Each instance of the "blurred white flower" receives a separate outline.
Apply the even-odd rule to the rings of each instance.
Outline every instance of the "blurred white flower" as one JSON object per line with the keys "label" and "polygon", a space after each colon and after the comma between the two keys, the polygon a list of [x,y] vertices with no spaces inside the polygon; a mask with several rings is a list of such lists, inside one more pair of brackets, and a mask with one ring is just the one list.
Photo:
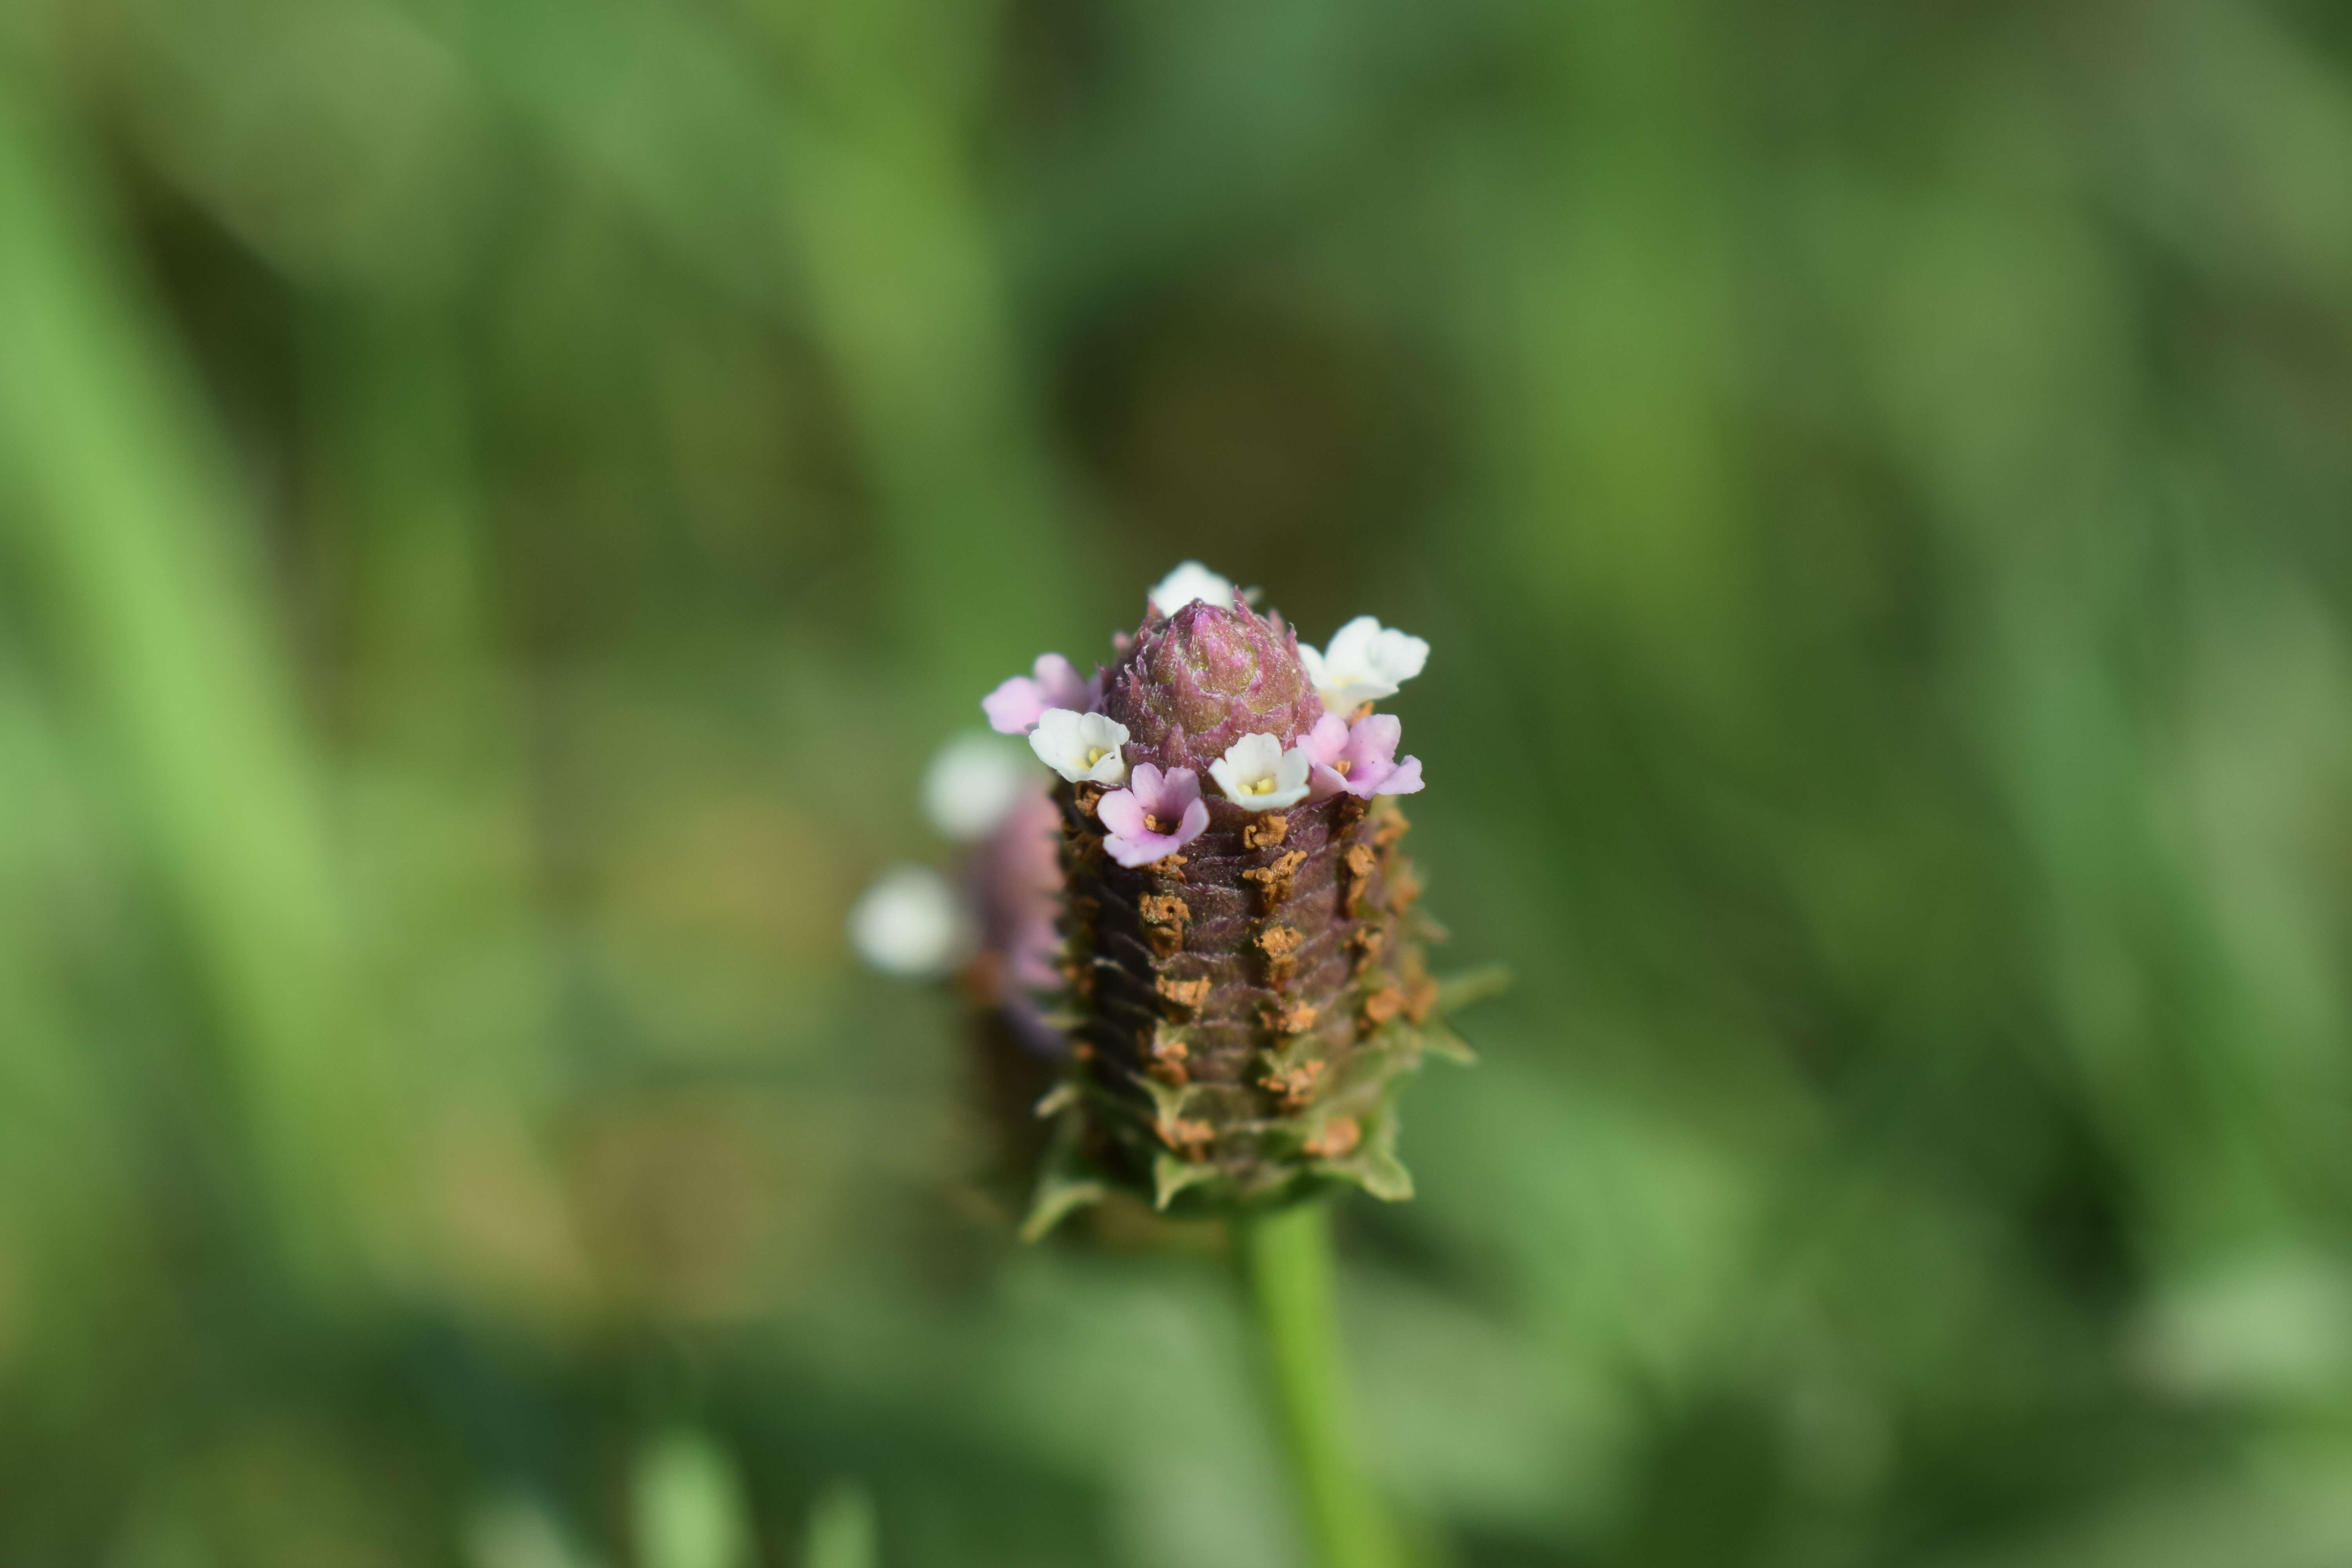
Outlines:
{"label": "blurred white flower", "polygon": [[1071,783],[1090,782],[1114,785],[1125,783],[1128,771],[1120,748],[1129,741],[1128,728],[1098,713],[1081,714],[1066,709],[1047,710],[1028,739],[1037,757]]}
{"label": "blurred white flower", "polygon": [[1166,616],[1196,600],[1203,600],[1219,608],[1232,608],[1235,586],[1232,581],[1212,571],[1197,561],[1187,561],[1180,564],[1149,592],[1151,605]]}
{"label": "blurred white flower", "polygon": [[1363,703],[1392,696],[1404,681],[1423,672],[1430,648],[1424,640],[1392,628],[1383,628],[1374,617],[1360,616],[1348,622],[1334,635],[1326,652],[1301,644],[1299,652],[1309,677],[1327,710],[1344,716]]}
{"label": "blurred white flower", "polygon": [[1254,811],[1284,808],[1307,797],[1312,759],[1307,751],[1296,746],[1284,751],[1278,739],[1270,733],[1253,733],[1238,739],[1209,770],[1226,797]]}
{"label": "blurred white flower", "polygon": [[1035,778],[1017,747],[989,733],[975,731],[959,736],[941,748],[927,767],[921,784],[921,802],[927,816],[937,831],[952,841],[970,842],[988,836],[1024,795],[1035,788]]}
{"label": "blurred white flower", "polygon": [[867,963],[885,973],[908,977],[936,977],[949,973],[972,944],[972,920],[953,889],[939,873],[919,865],[903,864],[885,869],[851,909],[847,931],[855,949]]}

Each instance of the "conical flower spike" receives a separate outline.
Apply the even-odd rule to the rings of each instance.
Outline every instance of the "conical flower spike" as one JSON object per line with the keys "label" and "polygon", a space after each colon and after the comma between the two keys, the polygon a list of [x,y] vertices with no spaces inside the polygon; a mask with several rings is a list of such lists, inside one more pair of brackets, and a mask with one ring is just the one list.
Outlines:
{"label": "conical flower spike", "polygon": [[[1072,1044],[1068,1077],[1045,1107],[1062,1119],[1056,1160],[1042,1184],[1032,1230],[1048,1224],[1073,1202],[1126,1186],[1163,1208],[1209,1208],[1282,1200],[1329,1181],[1352,1182],[1386,1199],[1410,1195],[1410,1180],[1393,1155],[1395,1088],[1428,1049],[1461,1052],[1433,1014],[1438,990],[1423,968],[1417,881],[1399,846],[1408,826],[1393,796],[1421,787],[1418,761],[1395,759],[1402,729],[1395,718],[1326,715],[1294,634],[1276,614],[1259,615],[1229,590],[1161,612],[1155,604],[1102,679],[1102,701],[1080,738],[1076,715],[1047,716],[1032,740],[1060,774],[1062,991],[1053,1014]],[[1118,755],[1097,754],[1114,733]]]}

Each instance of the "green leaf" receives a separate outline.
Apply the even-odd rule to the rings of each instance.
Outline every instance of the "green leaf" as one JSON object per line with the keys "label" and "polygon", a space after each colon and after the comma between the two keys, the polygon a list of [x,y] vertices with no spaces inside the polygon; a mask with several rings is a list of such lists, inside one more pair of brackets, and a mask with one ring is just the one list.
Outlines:
{"label": "green leaf", "polygon": [[1217,1177],[1221,1173],[1218,1167],[1203,1163],[1187,1162],[1171,1153],[1163,1152],[1157,1156],[1154,1163],[1155,1207],[1164,1211],[1177,1195],[1189,1187],[1202,1184]]}
{"label": "green leaf", "polygon": [[1436,1012],[1447,1016],[1505,993],[1515,982],[1508,966],[1497,963],[1485,966],[1441,980],[1439,984]]}
{"label": "green leaf", "polygon": [[1420,1048],[1424,1053],[1464,1067],[1477,1065],[1477,1054],[1459,1035],[1433,1018],[1420,1026]]}
{"label": "green leaf", "polygon": [[1076,1127],[1065,1121],[1045,1157],[1031,1204],[1017,1235],[1024,1243],[1034,1244],[1049,1233],[1070,1213],[1107,1198],[1111,1187],[1085,1159],[1078,1147]]}

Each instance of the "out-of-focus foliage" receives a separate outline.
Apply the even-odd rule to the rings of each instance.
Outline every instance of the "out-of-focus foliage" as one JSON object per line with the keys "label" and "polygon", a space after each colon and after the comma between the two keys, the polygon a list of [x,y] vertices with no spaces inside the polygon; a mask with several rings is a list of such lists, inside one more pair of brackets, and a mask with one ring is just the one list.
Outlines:
{"label": "out-of-focus foliage", "polygon": [[915,807],[925,757],[1041,647],[1087,656],[1183,555],[1264,585],[1312,638],[1370,611],[1437,649],[1400,709],[1431,775],[1415,840],[1463,961],[1506,960],[1520,984],[1471,1022],[1486,1064],[1415,1086],[1404,1140],[1422,1199],[1347,1211],[1347,1328],[1374,1457],[1429,1563],[2302,1568],[2352,1557],[2352,30],[2324,5],[1336,0],[0,0],[0,1564],[140,1568],[743,1568],[751,1563],[1286,1568],[1298,1547],[1234,1296],[1201,1237],[1015,1247],[950,999],[857,972],[843,914],[877,867],[943,856]]}

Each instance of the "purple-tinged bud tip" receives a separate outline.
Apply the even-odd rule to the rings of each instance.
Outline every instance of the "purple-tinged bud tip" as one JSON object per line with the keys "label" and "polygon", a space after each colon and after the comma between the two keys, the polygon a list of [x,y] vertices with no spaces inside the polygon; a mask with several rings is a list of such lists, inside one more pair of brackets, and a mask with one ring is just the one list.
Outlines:
{"label": "purple-tinged bud tip", "polygon": [[1237,603],[1226,608],[1196,600],[1169,617],[1150,616],[1109,679],[1101,711],[1128,728],[1129,762],[1206,771],[1235,741],[1249,733],[1273,733],[1286,747],[1312,726],[1323,711],[1299,655],[1295,632],[1276,614],[1263,616]]}

